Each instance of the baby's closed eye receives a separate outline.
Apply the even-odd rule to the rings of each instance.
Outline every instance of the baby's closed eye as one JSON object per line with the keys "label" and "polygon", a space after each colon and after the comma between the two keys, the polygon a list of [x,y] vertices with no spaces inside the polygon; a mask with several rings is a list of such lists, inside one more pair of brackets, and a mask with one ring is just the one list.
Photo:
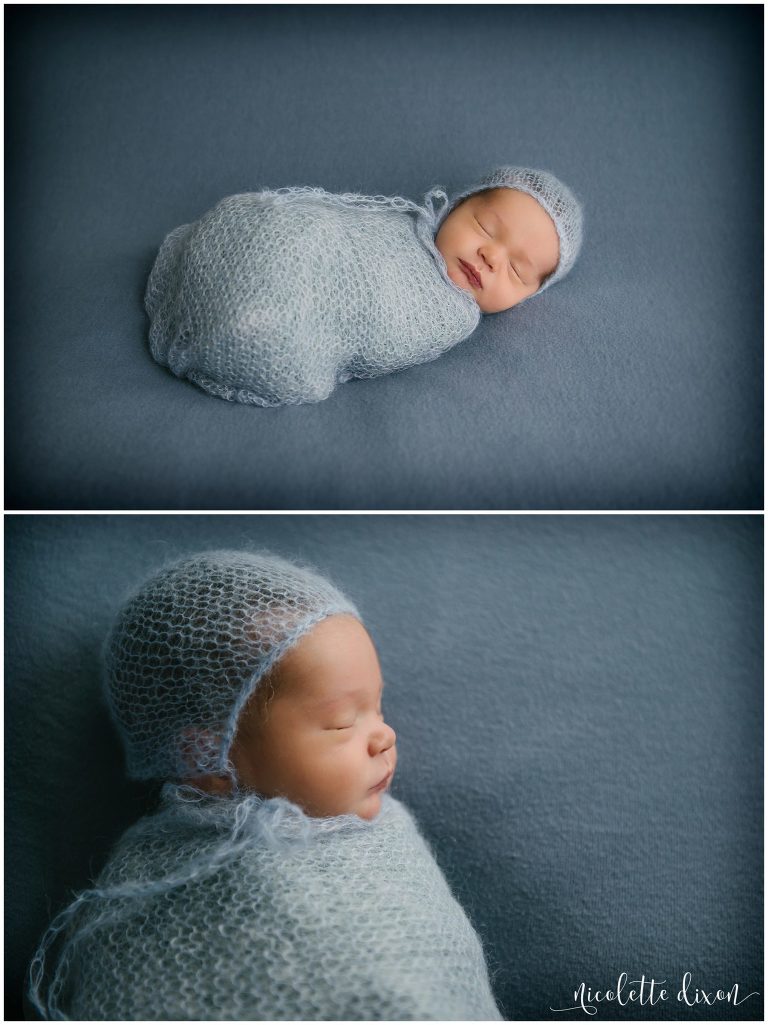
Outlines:
{"label": "baby's closed eye", "polygon": [[[346,715],[324,727],[327,730],[337,732],[351,729],[356,725],[357,719],[357,715]],[[373,713],[380,720],[384,720],[383,710],[380,705]]]}

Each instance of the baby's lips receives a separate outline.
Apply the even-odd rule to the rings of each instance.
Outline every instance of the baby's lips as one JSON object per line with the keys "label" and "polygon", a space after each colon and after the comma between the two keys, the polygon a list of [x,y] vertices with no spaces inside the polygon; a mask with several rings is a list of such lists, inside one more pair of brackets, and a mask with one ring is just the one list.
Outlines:
{"label": "baby's lips", "polygon": [[476,287],[482,288],[482,280],[481,276],[474,266],[460,259],[460,262],[464,268],[468,271],[471,277],[473,276],[477,282]]}
{"label": "baby's lips", "polygon": [[370,788],[373,791],[383,791],[387,789],[394,775],[394,769],[393,769],[375,785]]}

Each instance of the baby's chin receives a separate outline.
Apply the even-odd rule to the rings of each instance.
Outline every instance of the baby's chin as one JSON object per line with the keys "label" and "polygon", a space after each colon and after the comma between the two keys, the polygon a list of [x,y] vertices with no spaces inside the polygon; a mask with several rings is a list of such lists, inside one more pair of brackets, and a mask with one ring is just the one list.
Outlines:
{"label": "baby's chin", "polygon": [[369,821],[375,818],[381,810],[383,792],[378,792],[367,795],[366,796],[355,811],[358,816],[363,819]]}

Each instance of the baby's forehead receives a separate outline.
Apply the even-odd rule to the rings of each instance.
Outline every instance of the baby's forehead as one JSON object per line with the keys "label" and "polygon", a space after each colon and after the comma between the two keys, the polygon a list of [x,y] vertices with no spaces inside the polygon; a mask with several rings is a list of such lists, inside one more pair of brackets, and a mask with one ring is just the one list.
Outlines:
{"label": "baby's forehead", "polygon": [[527,206],[530,202],[537,203],[535,199],[522,191],[515,189],[502,187],[482,191],[475,194],[472,198],[476,199],[479,204],[489,208],[502,210],[512,213],[523,204]]}
{"label": "baby's forehead", "polygon": [[[366,686],[340,683],[321,688],[307,688],[302,692],[303,702],[306,706],[318,711],[326,711],[342,705],[369,700],[376,689],[373,683]],[[379,682],[379,691],[382,684]]]}
{"label": "baby's forehead", "polygon": [[384,685],[380,673],[373,672],[351,674],[341,671],[339,674],[298,670],[293,672],[291,667],[287,667],[280,682],[284,685],[281,689],[287,699],[308,707],[323,708],[348,701],[366,700],[381,693]]}
{"label": "baby's forehead", "polygon": [[495,188],[493,189],[486,189],[473,193],[461,200],[459,206],[465,205],[492,205],[503,199],[503,194],[512,190],[501,188]]}
{"label": "baby's forehead", "polygon": [[487,202],[502,198],[506,195],[509,195],[513,190],[501,187],[481,190],[472,195],[479,200]]}
{"label": "baby's forehead", "polygon": [[517,208],[515,199],[510,200],[513,190],[505,188],[495,188],[478,191],[461,200],[449,213],[449,217],[463,218],[468,214],[481,211],[498,213],[511,222],[514,218]]}

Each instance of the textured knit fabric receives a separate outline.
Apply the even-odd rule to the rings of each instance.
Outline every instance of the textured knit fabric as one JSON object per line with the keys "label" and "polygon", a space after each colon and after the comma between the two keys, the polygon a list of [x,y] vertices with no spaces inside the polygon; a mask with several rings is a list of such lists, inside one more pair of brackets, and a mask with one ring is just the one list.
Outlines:
{"label": "textured knit fabric", "polygon": [[[87,891],[53,923],[31,968],[31,996],[43,1017],[85,1019],[249,1019],[302,1020],[405,1019],[499,1020],[480,942],[404,806],[386,794],[378,817],[368,823],[354,816],[311,820],[288,801],[245,796],[235,799],[209,798],[190,788],[165,786],[159,813],[143,818],[123,836],[93,890]],[[48,989],[43,985],[47,948],[63,932],[62,952]]]}
{"label": "textured knit fabric", "polygon": [[241,710],[269,670],[287,650],[322,619],[335,614],[359,615],[353,604],[330,583],[312,571],[273,555],[233,551],[210,551],[173,563],[151,578],[124,604],[104,648],[105,688],[108,705],[124,741],[128,775],[135,779],[177,780],[210,773],[235,775],[227,758]]}
{"label": "textured knit fabric", "polygon": [[581,205],[571,189],[549,172],[525,167],[504,166],[495,170],[469,188],[455,195],[438,217],[438,228],[449,213],[464,199],[476,192],[504,187],[520,191],[532,196],[546,211],[554,222],[559,241],[559,255],[557,267],[544,281],[536,292],[526,298],[532,298],[551,285],[562,279],[572,268],[580,251],[583,238],[583,213]]}
{"label": "textured knit fabric", "polygon": [[424,208],[399,197],[336,195],[314,188],[290,188],[227,196],[197,222],[177,228],[163,242],[148,283],[145,304],[151,320],[150,347],[155,360],[221,398],[264,406],[320,401],[328,397],[338,382],[381,375],[433,359],[472,333],[482,317],[474,297],[449,280],[444,261],[433,244],[437,214],[433,200],[448,201],[441,189],[426,194]]}

